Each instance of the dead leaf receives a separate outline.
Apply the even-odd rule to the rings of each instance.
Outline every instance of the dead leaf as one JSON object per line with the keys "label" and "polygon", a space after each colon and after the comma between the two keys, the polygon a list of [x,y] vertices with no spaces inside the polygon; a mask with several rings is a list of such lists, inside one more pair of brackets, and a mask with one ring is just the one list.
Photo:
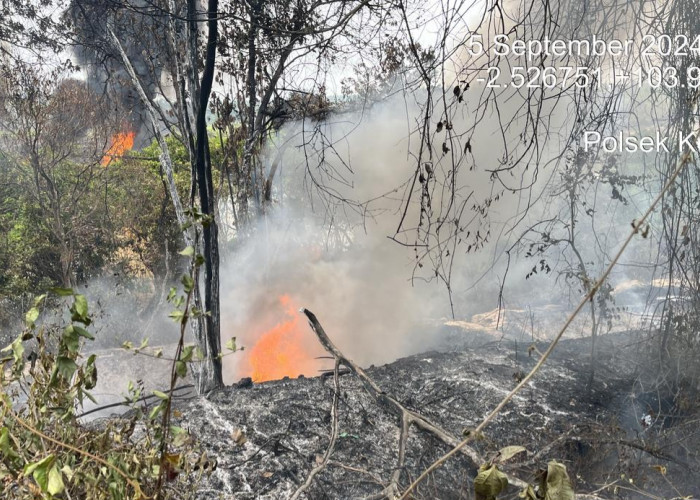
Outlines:
{"label": "dead leaf", "polygon": [[651,467],[656,470],[660,473],[665,476],[667,471],[666,467],[662,465],[655,465]]}
{"label": "dead leaf", "polygon": [[530,485],[528,485],[527,488],[520,492],[518,496],[526,500],[539,500],[537,496],[536,495],[534,488]]}
{"label": "dead leaf", "polygon": [[231,434],[232,439],[236,445],[241,446],[247,442],[247,438],[244,433],[241,429],[235,429]]}
{"label": "dead leaf", "polygon": [[528,452],[523,446],[519,446],[508,446],[503,448],[499,451],[499,455],[498,460],[502,463],[521,453]]}
{"label": "dead leaf", "polygon": [[494,465],[489,466],[485,465],[480,468],[480,471],[474,481],[474,487],[476,500],[496,500],[497,495],[504,489],[507,487],[508,483],[507,477]]}
{"label": "dead leaf", "polygon": [[175,480],[180,472],[177,466],[180,460],[180,454],[172,454],[166,453],[165,456],[164,468],[166,481],[171,482]]}
{"label": "dead leaf", "polygon": [[575,496],[567,471],[566,466],[553,460],[548,463],[545,488],[545,500],[574,500]]}

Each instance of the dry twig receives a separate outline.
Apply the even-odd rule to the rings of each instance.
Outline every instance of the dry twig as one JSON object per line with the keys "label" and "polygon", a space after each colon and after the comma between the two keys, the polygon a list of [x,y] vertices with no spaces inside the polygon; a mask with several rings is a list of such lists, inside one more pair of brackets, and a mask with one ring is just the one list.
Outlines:
{"label": "dry twig", "polygon": [[334,391],[333,400],[331,408],[331,428],[329,444],[319,464],[311,470],[306,480],[293,494],[289,500],[297,500],[310,486],[313,481],[314,477],[324,469],[328,463],[333,452],[338,436],[339,425],[338,424],[338,407],[340,390],[339,377],[339,372],[340,360],[336,358],[334,370]]}
{"label": "dry twig", "polygon": [[[337,361],[345,366],[358,376],[368,393],[382,406],[398,418],[401,423],[401,431],[399,439],[399,456],[396,470],[392,475],[391,481],[385,489],[365,500],[385,498],[392,498],[399,493],[398,485],[401,472],[403,468],[409,428],[413,425],[431,434],[447,445],[453,447],[457,446],[460,441],[455,437],[425,417],[404,407],[401,403],[381,389],[367,374],[364,370],[346,357],[332,342],[314,314],[305,308],[301,310],[307,317],[312,329],[325,349],[334,356]],[[476,451],[469,447],[464,446],[459,450],[478,467],[487,461]],[[525,487],[527,483],[516,477],[508,476],[509,483],[518,487]]]}

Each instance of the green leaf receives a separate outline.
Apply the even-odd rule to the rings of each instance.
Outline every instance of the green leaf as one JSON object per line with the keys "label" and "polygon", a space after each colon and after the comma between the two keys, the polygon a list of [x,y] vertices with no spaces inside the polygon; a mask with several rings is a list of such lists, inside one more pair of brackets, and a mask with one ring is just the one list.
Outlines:
{"label": "green leaf", "polygon": [[525,447],[519,446],[506,446],[499,451],[498,461],[502,463],[519,454],[527,451]]}
{"label": "green leaf", "polygon": [[181,281],[183,285],[185,292],[189,293],[194,287],[194,281],[192,277],[188,275],[183,275]]}
{"label": "green leaf", "polygon": [[95,338],[92,334],[85,329],[79,326],[74,325],[73,327],[75,331],[79,336],[90,339],[90,340],[94,340]]}
{"label": "green leaf", "polygon": [[194,262],[195,266],[198,267],[202,266],[205,262],[203,255],[199,254],[197,254]]}
{"label": "green leaf", "polygon": [[58,357],[56,361],[59,373],[67,380],[70,381],[73,375],[77,369],[77,365],[74,360],[66,357]]}
{"label": "green leaf", "polygon": [[0,352],[7,352],[12,351],[13,357],[15,363],[23,363],[24,346],[22,342],[22,336],[19,336],[9,345],[1,349]]}
{"label": "green leaf", "polygon": [[64,330],[63,334],[62,339],[65,345],[69,352],[74,353],[78,352],[79,348],[79,336],[75,329],[73,325],[68,325]]}
{"label": "green leaf", "polygon": [[55,287],[49,289],[50,292],[56,294],[54,295],[63,296],[70,296],[74,294],[74,292],[72,288]]}
{"label": "green leaf", "polygon": [[85,389],[89,390],[93,389],[96,385],[97,381],[97,368],[95,364],[96,357],[95,353],[89,356],[89,357],[85,366],[85,372],[84,379]]}
{"label": "green leaf", "polygon": [[54,464],[49,471],[48,476],[48,481],[47,490],[50,495],[57,495],[61,493],[64,489],[64,484],[62,478],[61,472],[58,468],[56,464]]}
{"label": "green leaf", "polygon": [[566,467],[562,464],[553,460],[548,463],[545,491],[545,500],[574,500],[575,496]]}
{"label": "green leaf", "polygon": [[153,408],[149,414],[149,419],[151,420],[155,419],[158,415],[163,409],[162,405],[158,405]]}
{"label": "green leaf", "polygon": [[184,445],[188,437],[188,433],[183,428],[175,426],[170,426],[170,432],[173,437],[173,445],[177,447]]}
{"label": "green leaf", "polygon": [[39,307],[39,306],[41,303],[47,296],[46,294],[43,294],[36,297],[33,302],[33,307]]}
{"label": "green leaf", "polygon": [[225,345],[225,347],[229,350],[234,352],[237,350],[236,343],[236,337],[233,337],[227,341]]}
{"label": "green leaf", "polygon": [[496,500],[497,495],[506,488],[508,484],[507,477],[494,465],[489,466],[485,465],[480,468],[480,470],[474,481],[474,485],[476,500]]}
{"label": "green leaf", "polygon": [[176,296],[177,292],[176,288],[175,287],[171,287],[169,290],[169,292],[166,299],[169,302],[171,302],[174,297]]}
{"label": "green leaf", "polygon": [[61,468],[61,472],[71,481],[73,479],[74,473],[73,469],[68,465],[66,464]]}
{"label": "green leaf", "polygon": [[157,390],[153,390],[153,394],[157,397],[163,400],[165,400],[169,399],[169,396],[166,394],[162,392]]}
{"label": "green leaf", "polygon": [[194,248],[191,246],[187,246],[186,248],[179,252],[179,254],[188,257],[190,257],[194,255]]}
{"label": "green leaf", "polygon": [[38,318],[39,314],[39,310],[37,307],[33,307],[26,313],[25,318],[26,325],[30,328],[34,326],[35,322]]}
{"label": "green leaf", "polygon": [[3,427],[0,431],[0,452],[2,452],[3,456],[12,458],[14,459],[19,458],[19,455],[15,452],[10,439],[10,435],[8,427]]}
{"label": "green leaf", "polygon": [[188,362],[192,359],[193,355],[194,347],[193,345],[188,345],[183,347],[183,350],[180,356],[180,360],[184,362]]}
{"label": "green leaf", "polygon": [[82,317],[86,317],[88,313],[88,305],[87,300],[85,296],[81,294],[75,295],[75,301],[74,303],[75,307],[75,311]]}
{"label": "green leaf", "polygon": [[48,490],[48,476],[49,470],[53,465],[55,461],[55,456],[51,454],[38,462],[25,465],[24,470],[24,476],[31,474],[43,492]]}
{"label": "green leaf", "polygon": [[177,375],[181,378],[182,378],[186,377],[187,373],[187,364],[182,361],[176,361],[175,366],[175,370]]}
{"label": "green leaf", "polygon": [[179,310],[173,310],[168,316],[177,322],[180,323],[185,320],[184,319],[185,316],[183,311]]}
{"label": "green leaf", "polygon": [[25,349],[23,344],[20,338],[16,338],[11,345],[13,353],[15,363],[23,363],[23,356]]}
{"label": "green leaf", "polygon": [[91,321],[88,315],[88,305],[87,300],[85,296],[77,293],[74,297],[74,302],[71,308],[71,314],[72,312],[71,320],[80,322],[86,325],[89,325]]}

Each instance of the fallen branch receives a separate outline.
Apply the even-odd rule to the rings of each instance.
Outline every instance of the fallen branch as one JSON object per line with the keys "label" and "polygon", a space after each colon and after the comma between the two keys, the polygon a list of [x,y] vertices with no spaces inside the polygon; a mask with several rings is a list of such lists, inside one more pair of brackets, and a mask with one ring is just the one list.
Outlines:
{"label": "fallen branch", "polygon": [[586,437],[578,435],[574,435],[572,430],[556,439],[547,445],[541,448],[532,456],[528,460],[518,462],[516,465],[520,467],[532,466],[536,464],[544,457],[549,454],[557,447],[569,441],[574,442],[594,444],[610,445],[630,447],[636,449],[656,458],[678,464],[689,470],[693,470],[690,465],[669,454],[665,453],[659,449],[633,441],[622,439],[600,439],[593,437]]}
{"label": "fallen branch", "polygon": [[[123,406],[131,407],[136,403],[149,401],[150,400],[161,400],[156,396],[154,394],[143,396],[135,400],[127,400],[95,407],[89,410],[76,415],[76,418],[82,418],[88,415],[108,409]],[[193,384],[188,384],[186,385],[179,386],[173,389],[173,393],[187,389],[195,388]],[[176,397],[182,398],[185,396],[173,396]]]}
{"label": "fallen branch", "polygon": [[380,492],[365,498],[364,500],[381,500],[386,498],[391,499],[395,498],[400,492],[399,482],[402,470],[405,463],[405,458],[406,444],[408,436],[410,424],[408,417],[404,413],[401,423],[401,428],[399,440],[399,448],[397,466],[393,474],[392,475],[390,483]]}
{"label": "fallen branch", "polygon": [[[487,462],[479,453],[433,423],[421,415],[406,408],[394,398],[383,391],[367,374],[364,370],[349,359],[334,345],[319,322],[315,314],[304,308],[300,310],[305,314],[313,331],[326,351],[332,354],[336,361],[336,372],[340,363],[344,365],[359,378],[366,390],[379,404],[398,417],[401,423],[398,462],[389,484],[381,491],[362,500],[369,500],[396,499],[400,496],[399,481],[405,462],[406,446],[409,429],[412,424],[421,429],[430,433],[444,443],[453,447],[453,451],[457,450],[466,456],[478,467]],[[530,484],[505,472],[509,485],[522,489],[526,488]],[[576,494],[576,500],[603,500],[602,498],[591,494]],[[477,435],[479,431],[478,427],[470,436]]]}
{"label": "fallen branch", "polygon": [[293,494],[289,500],[297,500],[311,485],[315,476],[325,468],[329,461],[334,449],[338,436],[339,425],[338,420],[338,407],[340,390],[339,373],[340,360],[336,358],[334,370],[334,391],[333,400],[331,408],[331,430],[329,444],[320,462],[309,474],[306,480]]}
{"label": "fallen branch", "polygon": [[[454,447],[460,443],[459,439],[449,433],[425,417],[404,407],[400,402],[383,391],[367,374],[364,370],[349,359],[334,345],[319,322],[314,313],[306,309],[302,309],[308,320],[311,327],[325,350],[332,354],[337,361],[345,366],[358,377],[369,394],[382,406],[398,418],[401,423],[401,431],[399,439],[399,462],[389,485],[381,492],[369,499],[390,498],[399,493],[398,483],[404,460],[406,443],[410,426],[413,425],[431,434],[448,446]],[[466,446],[461,448],[461,452],[477,467],[487,462],[476,450]],[[508,476],[509,483],[517,487],[524,488],[528,484],[517,477]]]}

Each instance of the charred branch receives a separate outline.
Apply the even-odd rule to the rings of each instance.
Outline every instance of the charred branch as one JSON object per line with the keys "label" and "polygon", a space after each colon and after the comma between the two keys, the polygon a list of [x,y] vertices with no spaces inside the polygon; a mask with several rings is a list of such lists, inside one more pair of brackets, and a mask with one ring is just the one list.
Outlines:
{"label": "charred branch", "polygon": [[[408,409],[392,396],[381,389],[368,375],[365,371],[342,353],[332,342],[319,322],[315,314],[306,309],[302,309],[308,320],[310,325],[323,347],[358,377],[366,390],[377,402],[381,406],[399,419],[401,430],[399,441],[398,462],[397,467],[388,486],[376,496],[369,498],[393,498],[393,494],[397,492],[401,470],[405,456],[408,431],[412,425],[432,435],[446,445],[452,448],[459,444],[460,440],[421,415]],[[468,446],[464,446],[459,450],[477,467],[487,462],[476,450]],[[526,487],[527,483],[516,477],[508,476],[509,484],[522,488]]]}

